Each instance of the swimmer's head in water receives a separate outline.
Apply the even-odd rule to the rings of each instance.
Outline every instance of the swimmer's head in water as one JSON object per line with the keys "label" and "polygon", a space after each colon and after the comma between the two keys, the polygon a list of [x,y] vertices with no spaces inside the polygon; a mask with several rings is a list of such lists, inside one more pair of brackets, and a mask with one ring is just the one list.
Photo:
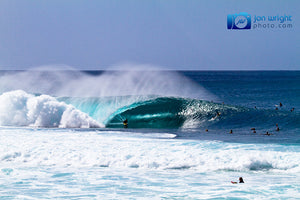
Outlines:
{"label": "swimmer's head in water", "polygon": [[243,178],[241,177],[239,177],[239,183],[244,183]]}

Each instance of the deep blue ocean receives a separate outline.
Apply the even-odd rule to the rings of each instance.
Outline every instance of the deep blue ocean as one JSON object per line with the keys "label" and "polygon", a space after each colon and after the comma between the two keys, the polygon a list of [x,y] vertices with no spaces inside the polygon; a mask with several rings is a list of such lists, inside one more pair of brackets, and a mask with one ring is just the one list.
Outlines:
{"label": "deep blue ocean", "polygon": [[[132,71],[99,71],[51,70],[38,69],[26,71],[0,71],[0,199],[167,199],[300,199],[300,71],[160,71],[156,70]],[[245,183],[231,184],[238,181],[239,177],[243,177]]]}

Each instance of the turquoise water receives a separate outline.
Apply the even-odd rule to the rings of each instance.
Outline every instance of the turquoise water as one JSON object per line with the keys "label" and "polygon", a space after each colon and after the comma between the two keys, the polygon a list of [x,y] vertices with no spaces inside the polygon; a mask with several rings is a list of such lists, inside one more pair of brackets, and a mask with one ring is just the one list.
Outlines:
{"label": "turquoise water", "polygon": [[[0,78],[1,85],[0,106],[0,199],[7,199],[238,199],[300,199],[300,142],[299,138],[300,122],[299,110],[300,79],[299,72],[154,72],[128,72],[119,74],[119,72],[74,72],[2,72]],[[238,181],[239,177],[243,177],[245,183],[232,184],[231,181]],[[20,86],[11,80],[25,78]],[[122,88],[116,88],[118,78],[123,80]],[[128,128],[123,128],[122,120],[128,119]],[[80,85],[73,81],[75,76]],[[280,129],[276,132],[276,123]],[[265,135],[267,131],[272,135]],[[255,128],[255,134],[251,128]]]}

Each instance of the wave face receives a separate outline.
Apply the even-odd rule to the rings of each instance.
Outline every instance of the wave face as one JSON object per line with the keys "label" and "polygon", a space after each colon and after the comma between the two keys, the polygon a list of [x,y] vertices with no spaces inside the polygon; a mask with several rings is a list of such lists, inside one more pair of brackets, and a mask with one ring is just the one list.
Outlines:
{"label": "wave face", "polygon": [[118,127],[123,126],[122,122],[125,118],[130,122],[129,127],[134,128],[143,128],[147,127],[152,128],[176,128],[180,127],[184,123],[185,119],[184,115],[179,114],[184,108],[187,102],[182,99],[178,98],[169,98],[163,97],[161,98],[156,98],[151,100],[134,103],[129,106],[123,107],[121,108],[111,115],[106,125],[108,127]]}
{"label": "wave face", "polygon": [[134,103],[128,106],[122,107],[110,116],[106,124],[107,127],[122,127],[122,120],[127,119],[129,123],[129,128],[187,128],[210,127],[229,127],[234,128],[255,126],[253,127],[273,127],[278,121],[282,125],[295,128],[299,126],[300,118],[299,114],[286,111],[279,111],[264,109],[252,109],[238,106],[234,106],[216,103],[200,100],[181,98],[163,97],[159,97],[150,100]]}

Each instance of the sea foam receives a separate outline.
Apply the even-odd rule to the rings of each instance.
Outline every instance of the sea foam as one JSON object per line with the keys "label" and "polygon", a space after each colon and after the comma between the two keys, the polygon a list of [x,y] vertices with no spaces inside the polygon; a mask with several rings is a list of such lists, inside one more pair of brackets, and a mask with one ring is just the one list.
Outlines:
{"label": "sea foam", "polygon": [[23,126],[46,127],[75,128],[82,128],[101,127],[105,127],[93,119],[86,114],[77,109],[71,105],[65,104],[67,103],[57,101],[56,98],[46,95],[34,96],[36,95],[29,94],[24,91],[19,90],[3,93],[0,97],[0,125],[5,126]]}
{"label": "sea foam", "polygon": [[[164,133],[147,134],[148,133],[135,133],[123,131],[108,131],[104,130],[88,131],[83,131],[68,129],[45,129],[35,130],[18,128],[20,129],[11,128],[13,129],[0,129],[1,140],[0,144],[3,148],[0,151],[0,159],[4,167],[10,167],[14,166],[23,167],[49,166],[59,169],[63,169],[66,167],[74,168],[89,167],[102,167],[114,169],[127,169],[134,168],[142,170],[188,170],[200,172],[260,172],[293,173],[297,174],[300,172],[299,161],[299,153],[287,151],[289,147],[274,144],[266,145],[236,144],[231,144],[215,141],[202,141],[182,140],[172,139],[172,135]],[[293,146],[297,152],[299,146]],[[21,142],[16,142],[17,136]]]}

